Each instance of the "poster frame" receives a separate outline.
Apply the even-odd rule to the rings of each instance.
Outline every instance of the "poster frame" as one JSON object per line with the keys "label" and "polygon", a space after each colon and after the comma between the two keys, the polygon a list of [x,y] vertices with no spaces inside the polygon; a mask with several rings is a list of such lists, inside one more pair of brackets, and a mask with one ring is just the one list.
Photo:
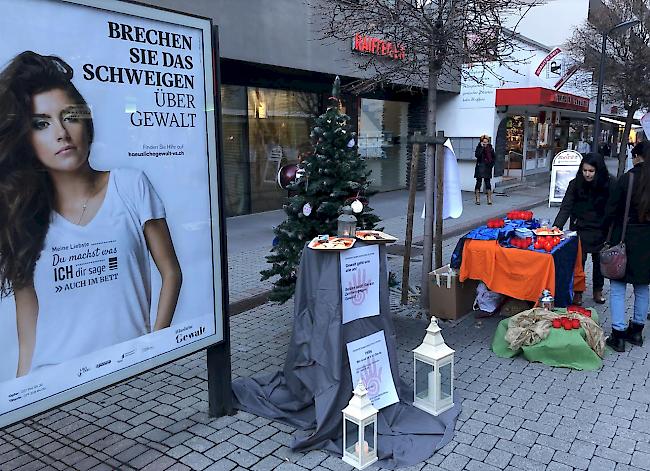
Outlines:
{"label": "poster frame", "polygon": [[[187,356],[207,349],[208,363],[210,413],[216,414],[232,413],[232,401],[224,391],[230,391],[231,366],[228,317],[229,309],[228,299],[227,254],[223,179],[222,138],[221,124],[218,29],[211,18],[132,0],[50,0],[98,10],[113,12],[202,30],[205,87],[206,123],[208,187],[211,215],[212,262],[215,333],[208,336],[124,368],[67,389],[0,415],[0,431],[16,423],[61,406]],[[215,376],[223,373],[222,381],[216,381],[220,387],[215,391]],[[218,330],[221,323],[221,336]]]}
{"label": "poster frame", "polygon": [[581,164],[582,156],[578,151],[567,149],[560,152],[552,159],[551,174],[548,203],[549,207],[560,204],[564,197],[564,192],[561,197],[555,196],[555,189],[557,181],[557,176],[558,170],[571,170],[575,176]]}

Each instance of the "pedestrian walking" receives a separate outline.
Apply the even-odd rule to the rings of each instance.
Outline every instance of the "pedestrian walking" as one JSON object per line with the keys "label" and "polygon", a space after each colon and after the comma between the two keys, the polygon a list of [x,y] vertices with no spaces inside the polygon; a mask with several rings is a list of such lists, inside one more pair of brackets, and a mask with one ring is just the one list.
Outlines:
{"label": "pedestrian walking", "polygon": [[[583,268],[590,253],[593,269],[593,298],[596,303],[602,304],[606,301],[603,295],[604,278],[600,270],[600,263],[599,252],[605,242],[607,230],[602,217],[605,210],[611,189],[615,183],[614,178],[610,176],[603,158],[599,153],[585,153],[575,178],[570,182],[553,225],[561,229],[569,219],[569,229],[577,232],[581,242]],[[582,292],[576,292],[573,299],[573,304],[582,305]]]}
{"label": "pedestrian walking", "polygon": [[480,206],[480,191],[483,182],[487,198],[487,205],[493,205],[493,196],[491,184],[492,173],[496,156],[493,148],[490,142],[490,137],[484,134],[480,137],[480,141],[475,150],[476,165],[474,175],[476,180],[475,191],[475,204]]}
{"label": "pedestrian walking", "polygon": [[[637,144],[632,150],[635,166],[623,175],[612,191],[606,210],[606,222],[612,224],[613,228],[609,243],[619,243],[623,230],[627,192],[630,190],[630,177],[633,175],[629,213],[625,235],[625,242],[627,258],[625,276],[619,280],[610,280],[610,308],[612,323],[611,333],[606,343],[617,352],[625,352],[625,342],[641,347],[643,343],[642,332],[648,315],[650,284],[650,218],[650,142],[644,141]],[[628,325],[625,315],[625,299],[627,284],[632,284],[634,293],[634,303],[633,316]]]}

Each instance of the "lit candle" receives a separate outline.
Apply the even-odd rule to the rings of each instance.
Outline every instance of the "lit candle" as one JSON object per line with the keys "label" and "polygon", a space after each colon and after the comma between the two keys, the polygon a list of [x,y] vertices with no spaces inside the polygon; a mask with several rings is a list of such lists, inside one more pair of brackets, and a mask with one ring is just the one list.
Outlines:
{"label": "lit candle", "polygon": [[[368,442],[364,440],[363,443],[363,452],[366,457],[369,453],[369,447]],[[355,445],[355,454],[359,455],[359,443],[358,441]]]}

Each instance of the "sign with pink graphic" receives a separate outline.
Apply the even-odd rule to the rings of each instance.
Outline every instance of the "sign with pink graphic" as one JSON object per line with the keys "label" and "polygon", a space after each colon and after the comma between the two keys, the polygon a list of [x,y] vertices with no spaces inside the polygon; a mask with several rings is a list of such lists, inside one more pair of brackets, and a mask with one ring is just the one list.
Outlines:
{"label": "sign with pink graphic", "polygon": [[369,397],[374,407],[380,409],[398,402],[399,400],[392,375],[384,332],[383,330],[346,344],[351,369],[352,383],[356,385],[361,378],[368,392]]}
{"label": "sign with pink graphic", "polygon": [[369,245],[364,247],[360,247],[341,252],[340,259],[342,302],[342,324],[347,323],[357,319],[379,315],[379,245]]}

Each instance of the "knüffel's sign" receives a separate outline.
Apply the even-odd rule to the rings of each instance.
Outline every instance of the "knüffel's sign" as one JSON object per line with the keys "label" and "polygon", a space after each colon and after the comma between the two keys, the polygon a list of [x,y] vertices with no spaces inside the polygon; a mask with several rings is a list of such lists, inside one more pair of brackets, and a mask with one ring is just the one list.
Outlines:
{"label": "kn\u00fcffel's sign", "polygon": [[388,41],[373,37],[367,36],[357,33],[352,40],[352,50],[359,52],[366,53],[398,60],[404,59],[406,55],[406,51],[405,46]]}

